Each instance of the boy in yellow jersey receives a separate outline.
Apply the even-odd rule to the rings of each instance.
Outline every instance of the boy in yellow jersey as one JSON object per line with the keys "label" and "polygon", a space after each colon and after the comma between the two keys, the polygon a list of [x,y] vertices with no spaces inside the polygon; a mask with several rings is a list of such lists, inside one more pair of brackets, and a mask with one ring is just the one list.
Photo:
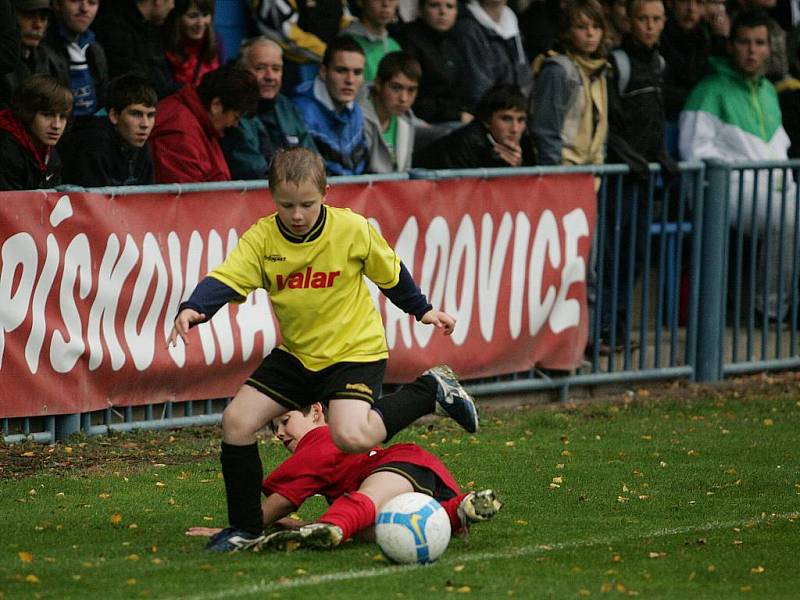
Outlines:
{"label": "boy in yellow jersey", "polygon": [[256,433],[281,414],[318,402],[329,403],[329,428],[335,446],[348,453],[366,452],[386,440],[421,416],[432,413],[437,406],[471,433],[478,429],[477,407],[449,368],[436,366],[390,396],[379,397],[388,351],[382,322],[362,277],[366,274],[397,307],[450,335],[456,319],[430,305],[395,252],[365,218],[347,209],[324,206],[327,188],[324,163],[319,154],[301,147],[277,153],[270,166],[269,184],[277,212],[259,220],[242,237],[228,258],[199,283],[188,300],[181,304],[169,341],[174,346],[179,335],[186,344],[190,327],[209,319],[228,301],[242,301],[253,289],[266,288],[283,337],[282,345],[271,352],[235,395],[223,414],[222,470],[227,496],[229,526],[210,539],[206,550],[224,552],[252,548],[263,540],[260,498],[262,467],[256,443]]}

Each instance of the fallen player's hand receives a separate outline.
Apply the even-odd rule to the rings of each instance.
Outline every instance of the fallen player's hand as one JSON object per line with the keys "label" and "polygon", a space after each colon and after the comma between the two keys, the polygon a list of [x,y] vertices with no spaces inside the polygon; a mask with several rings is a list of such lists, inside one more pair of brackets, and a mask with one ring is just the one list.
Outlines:
{"label": "fallen player's hand", "polygon": [[191,327],[206,320],[206,315],[189,308],[186,308],[180,312],[176,318],[168,339],[168,345],[176,346],[178,335],[183,340],[184,344],[189,345],[188,332]]}
{"label": "fallen player's hand", "polygon": [[211,537],[222,531],[222,528],[195,527],[190,527],[185,533],[185,535],[195,537]]}
{"label": "fallen player's hand", "polygon": [[454,329],[456,322],[455,318],[442,311],[432,309],[425,313],[420,321],[423,323],[433,325],[437,328],[442,329],[445,335],[451,335]]}

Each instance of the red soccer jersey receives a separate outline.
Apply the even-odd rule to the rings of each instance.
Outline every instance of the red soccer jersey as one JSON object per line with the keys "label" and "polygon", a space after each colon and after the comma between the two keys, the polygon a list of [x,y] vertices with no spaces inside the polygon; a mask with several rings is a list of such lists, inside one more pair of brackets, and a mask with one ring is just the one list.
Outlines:
{"label": "red soccer jersey", "polygon": [[262,488],[265,494],[277,493],[286,498],[295,506],[299,506],[308,498],[316,494],[324,495],[329,503],[348,492],[355,492],[364,480],[381,466],[388,463],[401,462],[409,463],[432,470],[455,495],[461,494],[459,486],[440,460],[415,444],[397,444],[384,448],[378,447],[369,453],[349,454],[338,449],[333,442],[327,425],[313,429],[305,434],[296,447],[295,452],[262,481]]}

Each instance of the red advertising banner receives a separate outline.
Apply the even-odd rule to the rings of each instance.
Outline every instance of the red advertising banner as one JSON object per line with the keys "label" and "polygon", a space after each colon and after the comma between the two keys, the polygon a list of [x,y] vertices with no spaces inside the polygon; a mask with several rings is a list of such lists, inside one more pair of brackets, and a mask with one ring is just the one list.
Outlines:
{"label": "red advertising banner", "polygon": [[[226,305],[212,320],[193,331],[189,346],[167,347],[166,340],[179,303],[188,297],[197,282],[234,247],[240,234],[273,207],[267,191],[216,191],[175,194],[152,193],[112,197],[85,193],[12,192],[0,194],[0,417],[77,413],[118,406],[230,396],[280,339],[265,290],[258,290],[241,305]],[[443,336],[398,310],[372,285],[373,296],[384,319],[390,352],[387,381],[406,381],[433,364],[448,362],[464,379],[526,370],[533,366],[568,369],[580,363],[587,337],[586,276],[597,203],[591,174],[480,179],[391,181],[332,186],[327,202],[351,208],[369,218],[395,248],[432,304],[458,318],[453,336]]]}

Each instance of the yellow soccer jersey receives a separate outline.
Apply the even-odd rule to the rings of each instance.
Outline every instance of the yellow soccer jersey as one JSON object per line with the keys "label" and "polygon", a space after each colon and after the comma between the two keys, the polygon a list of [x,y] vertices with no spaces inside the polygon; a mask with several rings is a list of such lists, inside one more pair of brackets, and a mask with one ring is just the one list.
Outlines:
{"label": "yellow soccer jersey", "polygon": [[317,371],[341,361],[366,362],[388,358],[388,352],[382,320],[371,299],[363,275],[382,288],[393,288],[399,281],[400,259],[379,233],[361,216],[348,209],[323,206],[324,215],[319,236],[304,242],[291,242],[278,229],[276,213],[261,219],[244,233],[237,246],[224,262],[208,274],[244,296],[261,286],[267,290],[283,337],[282,348],[296,357],[310,370]]}

